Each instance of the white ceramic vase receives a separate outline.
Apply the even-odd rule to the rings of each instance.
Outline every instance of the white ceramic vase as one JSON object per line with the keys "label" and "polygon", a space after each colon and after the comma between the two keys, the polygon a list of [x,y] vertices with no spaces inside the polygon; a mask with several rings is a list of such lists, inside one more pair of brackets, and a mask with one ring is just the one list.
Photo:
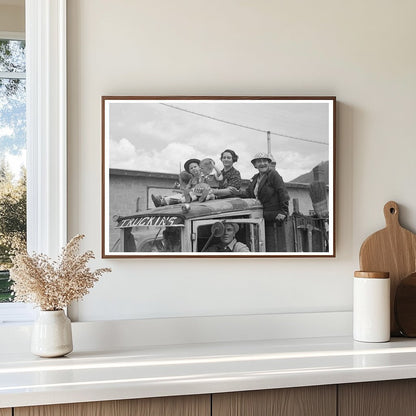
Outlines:
{"label": "white ceramic vase", "polygon": [[33,328],[31,344],[31,351],[32,353],[41,357],[58,357],[63,356],[69,353],[73,350],[72,335],[71,322],[62,309],[57,311],[40,311],[38,318],[35,322]]}

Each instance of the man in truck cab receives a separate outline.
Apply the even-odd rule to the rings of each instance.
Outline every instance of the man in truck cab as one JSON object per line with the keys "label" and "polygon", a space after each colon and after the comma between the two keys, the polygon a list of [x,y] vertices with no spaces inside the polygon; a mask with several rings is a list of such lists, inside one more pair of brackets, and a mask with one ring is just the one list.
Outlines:
{"label": "man in truck cab", "polygon": [[250,252],[249,248],[244,243],[237,241],[236,236],[240,226],[236,223],[229,222],[224,224],[224,232],[220,238],[220,242],[209,247],[208,246],[207,252]]}

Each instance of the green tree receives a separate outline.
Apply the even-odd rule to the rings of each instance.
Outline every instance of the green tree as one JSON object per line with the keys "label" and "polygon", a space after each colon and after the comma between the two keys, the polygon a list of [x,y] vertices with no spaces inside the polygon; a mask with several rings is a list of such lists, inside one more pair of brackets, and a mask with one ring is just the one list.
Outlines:
{"label": "green tree", "polygon": [[15,182],[8,166],[4,160],[0,162],[0,269],[7,269],[11,267],[11,258],[15,250],[25,246],[26,242],[26,171],[22,167],[22,174],[18,181]]}
{"label": "green tree", "polygon": [[5,40],[0,39],[0,71],[2,75],[0,79],[0,153],[7,152],[14,155],[19,154],[21,150],[26,147],[26,104],[25,53],[25,42],[16,40]]}
{"label": "green tree", "polygon": [[7,302],[11,300],[9,274],[8,269],[12,266],[11,259],[16,249],[26,246],[26,172],[22,170],[20,178],[16,181],[7,163],[7,157],[21,155],[23,150],[26,146],[26,85],[25,74],[26,68],[25,41],[0,39],[0,154],[4,156],[0,161],[0,302]]}
{"label": "green tree", "polygon": [[[25,41],[17,40],[0,39],[0,72],[11,73],[23,73],[26,71],[25,46]],[[21,85],[21,79],[8,79],[8,82],[4,82],[1,86],[4,86],[6,95],[14,96],[22,94]]]}

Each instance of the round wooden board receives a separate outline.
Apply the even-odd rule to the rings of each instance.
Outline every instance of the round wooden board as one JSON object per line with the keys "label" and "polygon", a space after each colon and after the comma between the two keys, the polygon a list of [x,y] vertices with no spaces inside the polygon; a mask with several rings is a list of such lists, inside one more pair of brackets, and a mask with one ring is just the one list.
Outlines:
{"label": "round wooden board", "polygon": [[402,334],[408,337],[416,337],[416,273],[412,273],[400,282],[396,290],[394,309],[396,321]]}

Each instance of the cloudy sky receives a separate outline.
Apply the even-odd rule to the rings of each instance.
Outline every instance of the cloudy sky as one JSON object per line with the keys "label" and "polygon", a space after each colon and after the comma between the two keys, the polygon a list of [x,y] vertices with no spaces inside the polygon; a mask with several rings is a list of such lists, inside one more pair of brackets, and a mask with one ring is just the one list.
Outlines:
{"label": "cloudy sky", "polygon": [[109,113],[108,120],[109,162],[111,168],[174,173],[178,173],[187,159],[211,157],[221,169],[220,154],[226,148],[233,149],[239,156],[239,161],[234,165],[241,173],[243,178],[251,178],[256,172],[250,161],[256,152],[267,152],[267,131],[271,132],[271,151],[277,162],[277,169],[285,181],[289,181],[310,170],[320,162],[328,160],[333,147],[328,145],[331,125],[329,104],[325,102],[314,102],[276,101],[272,102],[188,101],[114,101],[108,102]]}
{"label": "cloudy sky", "polygon": [[[5,160],[15,179],[19,179],[21,172],[21,168],[26,165],[26,82],[24,78],[18,80],[7,78],[4,73],[5,78],[0,79],[0,159]],[[8,41],[2,40],[0,51],[0,72],[6,73],[11,72],[24,73],[26,69],[25,64],[25,41]]]}

